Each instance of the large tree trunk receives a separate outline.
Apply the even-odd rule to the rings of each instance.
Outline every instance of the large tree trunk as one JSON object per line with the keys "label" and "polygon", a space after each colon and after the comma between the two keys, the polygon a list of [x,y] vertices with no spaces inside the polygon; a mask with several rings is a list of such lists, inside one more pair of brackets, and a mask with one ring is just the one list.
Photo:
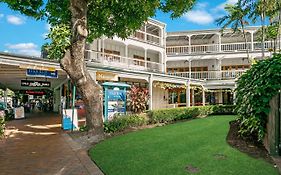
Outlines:
{"label": "large tree trunk", "polygon": [[87,25],[87,0],[70,0],[70,8],[72,15],[71,24],[72,36],[71,41],[71,45],[69,49],[66,53],[63,59],[61,59],[61,66],[67,73],[70,77],[72,81],[77,87],[78,91],[81,95],[85,105],[86,115],[86,123],[89,128],[94,131],[95,134],[99,135],[103,135],[103,121],[102,117],[103,115],[102,94],[103,94],[101,86],[96,83],[92,78],[89,73],[86,67],[85,58],[85,49],[86,39],[88,34]]}

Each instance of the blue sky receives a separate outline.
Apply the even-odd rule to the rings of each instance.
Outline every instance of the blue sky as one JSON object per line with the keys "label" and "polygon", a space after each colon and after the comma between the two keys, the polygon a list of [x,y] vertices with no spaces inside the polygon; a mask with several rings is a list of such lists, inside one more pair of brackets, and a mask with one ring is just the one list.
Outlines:
{"label": "blue sky", "polygon": [[[40,56],[40,51],[41,45],[47,41],[44,38],[50,27],[46,21],[36,21],[31,18],[21,15],[17,12],[12,11],[4,4],[0,2],[0,51],[30,55],[35,56]],[[178,31],[187,30],[206,29],[219,28],[215,25],[214,20],[224,15],[225,14],[224,7],[226,3],[234,3],[238,0],[198,0],[194,8],[189,12],[185,14],[180,18],[172,20],[170,19],[168,14],[165,14],[161,12],[157,12],[156,16],[154,18],[167,24],[167,31]]]}

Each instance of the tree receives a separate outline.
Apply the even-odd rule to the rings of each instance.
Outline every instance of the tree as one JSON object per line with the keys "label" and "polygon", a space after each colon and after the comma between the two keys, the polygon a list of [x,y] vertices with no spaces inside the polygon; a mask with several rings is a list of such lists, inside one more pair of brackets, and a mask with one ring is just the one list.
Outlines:
{"label": "tree", "polygon": [[222,31],[224,31],[226,27],[230,26],[233,31],[233,32],[237,32],[241,30],[244,38],[245,39],[245,43],[247,54],[247,58],[250,59],[249,56],[249,51],[247,38],[245,28],[245,26],[249,24],[246,18],[250,10],[249,8],[244,6],[241,0],[239,0],[236,4],[232,5],[233,4],[227,4],[225,7],[225,9],[228,14],[216,20],[217,25],[222,26]]}
{"label": "tree", "polygon": [[116,36],[123,38],[130,36],[135,30],[139,29],[144,22],[147,21],[148,17],[154,16],[157,9],[170,13],[172,18],[178,17],[190,10],[196,0],[118,0],[120,1],[112,0],[50,0],[46,1],[42,0],[26,0],[22,1],[14,0],[0,0],[0,2],[7,3],[10,8],[28,16],[31,16],[38,20],[45,19],[53,26],[60,24],[69,27],[70,35],[70,45],[63,49],[61,49],[64,53],[60,61],[62,69],[65,70],[80,93],[85,104],[86,112],[86,121],[89,128],[94,129],[96,134],[103,134],[102,105],[102,89],[91,77],[86,67],[85,58],[85,52],[84,54],[86,40],[91,41],[94,39],[104,35],[109,37]]}

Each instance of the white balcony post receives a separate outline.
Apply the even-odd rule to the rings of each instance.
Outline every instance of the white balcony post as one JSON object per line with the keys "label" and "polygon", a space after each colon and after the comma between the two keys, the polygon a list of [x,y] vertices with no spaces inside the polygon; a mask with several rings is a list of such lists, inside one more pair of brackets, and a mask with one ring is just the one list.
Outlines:
{"label": "white balcony post", "polygon": [[145,68],[147,68],[147,49],[145,47],[144,52],[145,50],[144,54]]}
{"label": "white balcony post", "polygon": [[189,41],[188,48],[188,53],[191,54],[191,39],[192,35],[188,35],[188,43]]}
{"label": "white balcony post", "polygon": [[222,59],[218,59],[218,63],[217,68],[218,71],[217,78],[220,79],[222,78],[222,72],[221,67],[222,69],[221,63],[222,65]]}
{"label": "white balcony post", "polygon": [[189,77],[187,78],[191,78],[191,70],[192,66],[191,61],[193,60],[188,60],[189,62]]}
{"label": "white balcony post", "polygon": [[127,60],[128,56],[128,46],[129,45],[125,44],[125,57]]}
{"label": "white balcony post", "polygon": [[152,110],[153,108],[153,75],[151,74],[149,78],[149,110]]}
{"label": "white balcony post", "polygon": [[221,46],[222,48],[221,39],[221,35],[222,34],[218,33],[218,45],[219,43],[218,51],[221,52],[222,51]]}
{"label": "white balcony post", "polygon": [[102,37],[102,63],[104,64],[105,57],[104,52],[105,54],[105,44],[104,37]]}
{"label": "white balcony post", "polygon": [[187,82],[186,95],[186,107],[190,107],[190,78]]}
{"label": "white balcony post", "polygon": [[250,31],[251,37],[251,51],[254,51],[254,31]]}
{"label": "white balcony post", "polygon": [[202,105],[205,106],[205,90],[203,86],[202,91]]}
{"label": "white balcony post", "polygon": [[146,30],[147,32],[146,27],[147,27],[145,23],[144,26],[144,34],[145,34],[144,38],[145,36],[144,41],[147,41],[147,34]]}
{"label": "white balcony post", "polygon": [[192,106],[195,106],[195,102],[194,89],[191,89],[192,102]]}

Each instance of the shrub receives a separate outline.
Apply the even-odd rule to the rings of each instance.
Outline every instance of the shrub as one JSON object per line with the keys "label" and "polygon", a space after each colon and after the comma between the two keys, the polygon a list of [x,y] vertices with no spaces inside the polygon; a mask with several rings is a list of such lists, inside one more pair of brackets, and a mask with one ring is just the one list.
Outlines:
{"label": "shrub", "polygon": [[113,132],[122,131],[127,128],[133,127],[142,126],[147,124],[147,120],[145,116],[143,115],[117,115],[112,120],[104,122],[104,128],[105,132],[109,132],[107,133]]}
{"label": "shrub", "polygon": [[148,114],[150,124],[151,123],[164,123],[185,119],[189,119],[193,118],[206,116],[211,115],[230,114],[235,114],[233,113],[235,106],[233,105],[215,105],[213,106],[200,106],[185,108],[187,107],[180,108],[162,109],[149,111]]}
{"label": "shrub", "polygon": [[241,121],[239,131],[242,136],[253,135],[258,135],[257,140],[261,141],[264,137],[266,130],[266,125],[270,108],[269,102],[277,94],[281,87],[281,54],[276,54],[271,58],[259,61],[255,64],[244,74],[238,79],[236,93],[237,94],[236,99],[237,106],[236,111],[239,116],[239,120]]}
{"label": "shrub", "polygon": [[131,89],[128,94],[128,104],[127,102],[128,109],[134,113],[140,113],[145,111],[146,110],[146,106],[148,101],[148,89],[135,86],[132,86]]}
{"label": "shrub", "polygon": [[5,121],[4,117],[0,116],[0,138],[4,135],[5,125]]}

